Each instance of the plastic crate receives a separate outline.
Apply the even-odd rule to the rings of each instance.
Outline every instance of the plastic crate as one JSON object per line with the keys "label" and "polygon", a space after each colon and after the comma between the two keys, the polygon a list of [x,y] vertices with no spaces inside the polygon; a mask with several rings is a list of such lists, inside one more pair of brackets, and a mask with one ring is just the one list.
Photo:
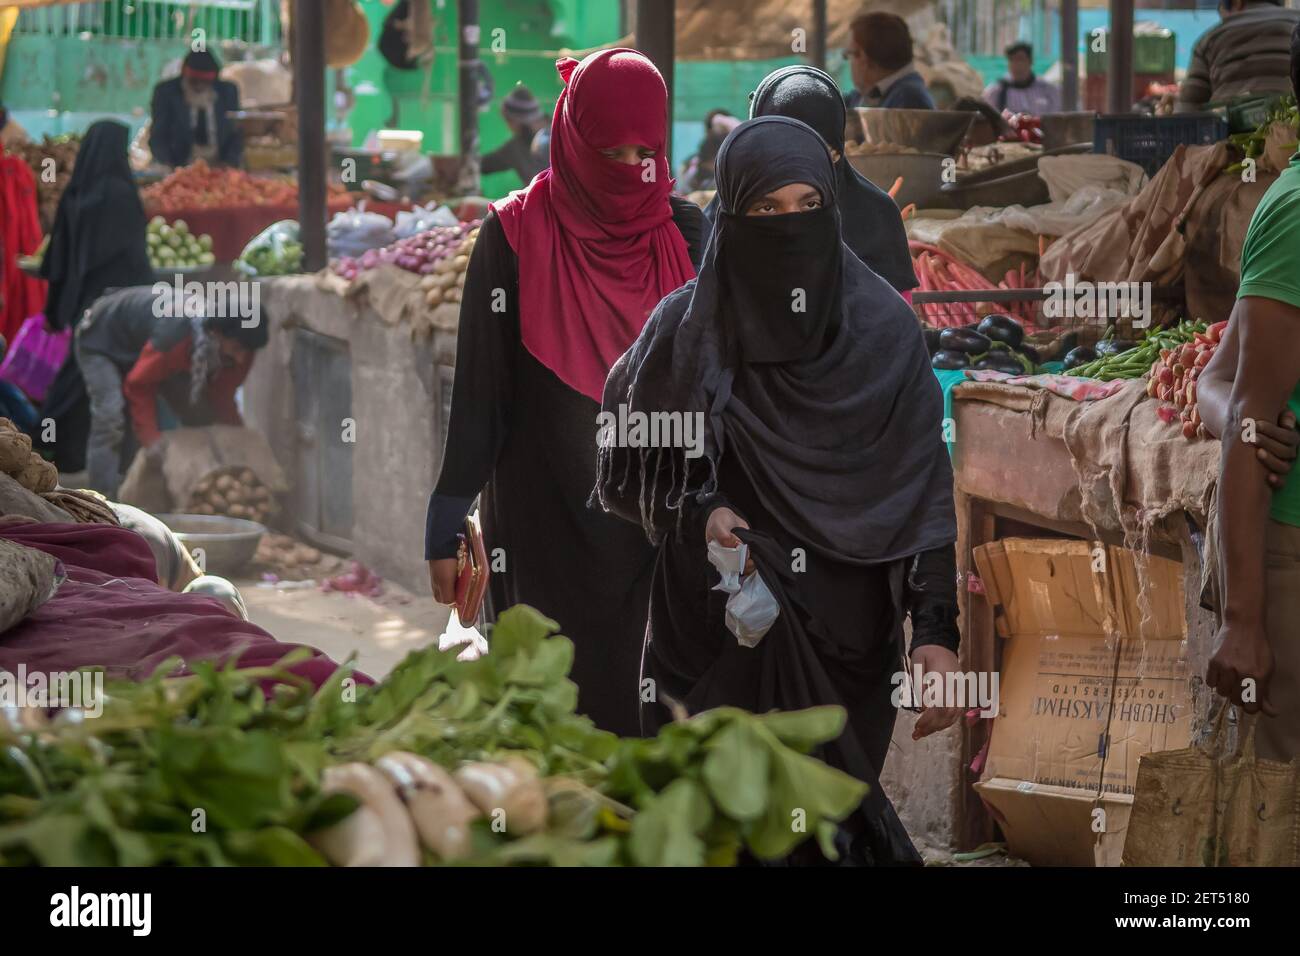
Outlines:
{"label": "plastic crate", "polygon": [[1161,117],[1121,114],[1102,115],[1097,118],[1094,131],[1094,152],[1112,155],[1139,164],[1152,177],[1170,157],[1178,145],[1206,145],[1220,141],[1228,135],[1228,120],[1216,113],[1189,113]]}

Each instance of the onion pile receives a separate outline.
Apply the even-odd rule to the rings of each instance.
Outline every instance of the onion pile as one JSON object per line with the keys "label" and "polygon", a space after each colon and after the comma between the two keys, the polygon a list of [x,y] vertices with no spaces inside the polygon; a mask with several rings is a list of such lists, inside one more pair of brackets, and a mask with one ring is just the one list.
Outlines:
{"label": "onion pile", "polygon": [[460,303],[466,277],[468,265],[479,230],[475,227],[455,249],[453,256],[440,259],[435,263],[431,274],[424,275],[420,284],[425,296],[425,303],[428,307],[433,308],[445,303]]}
{"label": "onion pile", "polygon": [[433,275],[439,262],[446,259],[455,259],[464,243],[472,234],[476,236],[481,220],[475,220],[451,226],[436,227],[401,240],[380,249],[367,250],[360,258],[345,256],[332,263],[334,273],[350,281],[357,279],[361,272],[386,264],[394,265],[406,271],[425,276]]}

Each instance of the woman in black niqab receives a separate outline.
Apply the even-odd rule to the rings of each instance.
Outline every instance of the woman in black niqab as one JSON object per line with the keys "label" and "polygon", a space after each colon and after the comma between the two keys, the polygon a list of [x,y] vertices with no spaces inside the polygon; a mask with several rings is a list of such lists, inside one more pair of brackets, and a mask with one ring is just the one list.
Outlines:
{"label": "woman in black niqab", "polygon": [[[115,120],[92,123],[79,147],[73,173],[59,203],[49,245],[41,267],[41,276],[50,282],[45,315],[48,324],[55,329],[75,328],[87,308],[108,289],[153,283],[153,272],[147,255],[145,214],[128,162],[129,129]],[[61,471],[76,471],[84,467],[84,455],[89,426],[89,399],[72,349],[48,392],[40,417],[56,421],[55,440],[47,445]]]}
{"label": "woman in black niqab", "polygon": [[[820,756],[871,786],[862,808],[841,827],[841,848],[850,863],[918,863],[919,859],[878,781],[896,717],[892,678],[903,666],[903,621],[913,617],[913,650],[930,643],[957,649],[952,471],[942,437],[942,396],[929,364],[919,325],[907,304],[841,242],[836,176],[825,142],[799,120],[772,116],[748,121],[732,133],[718,155],[718,211],[698,277],[663,300],[636,342],[612,369],[603,395],[605,412],[676,412],[702,422],[702,438],[694,449],[602,447],[596,496],[606,509],[641,524],[659,546],[641,678],[654,680],[657,702],[642,704],[642,731],[652,734],[668,716],[662,701],[677,700],[692,712],[729,704],[757,712],[837,703],[848,712],[846,729]],[[735,529],[780,607],[780,616],[756,648],[742,647],[725,627],[725,593],[710,589],[717,578],[707,560],[705,527],[719,508],[728,508],[743,520]],[[818,199],[794,214],[763,215],[774,191],[801,183]],[[945,571],[923,581],[914,573],[918,554],[946,555]]]}
{"label": "woman in black niqab", "polygon": [[[822,70],[807,65],[793,65],[778,69],[765,77],[751,96],[750,118],[774,115],[797,119],[814,129],[835,153],[834,172],[844,242],[865,264],[884,278],[900,293],[912,290],[918,285],[904,227],[898,207],[888,195],[851,166],[845,154],[846,107],[835,81]],[[719,201],[717,195],[704,211],[710,220],[714,220]]]}

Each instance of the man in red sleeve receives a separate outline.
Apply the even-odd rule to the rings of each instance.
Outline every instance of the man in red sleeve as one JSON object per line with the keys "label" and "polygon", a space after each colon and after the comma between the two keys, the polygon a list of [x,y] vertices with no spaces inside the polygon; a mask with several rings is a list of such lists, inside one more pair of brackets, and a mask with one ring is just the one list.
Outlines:
{"label": "man in red sleeve", "polygon": [[114,291],[98,299],[78,328],[74,347],[90,399],[91,425],[86,456],[89,486],[113,500],[119,483],[128,412],[135,439],[147,449],[161,450],[162,430],[159,423],[158,405],[160,398],[183,425],[242,424],[234,396],[250,370],[255,352],[267,344],[268,332],[262,317],[191,315],[192,309],[171,309],[156,287],[139,286]]}

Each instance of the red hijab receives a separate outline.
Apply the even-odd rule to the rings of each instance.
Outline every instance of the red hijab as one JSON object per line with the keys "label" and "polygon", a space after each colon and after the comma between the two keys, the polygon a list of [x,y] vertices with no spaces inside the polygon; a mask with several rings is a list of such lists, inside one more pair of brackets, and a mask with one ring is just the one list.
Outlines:
{"label": "red hijab", "polygon": [[[557,70],[566,85],[557,102],[551,132],[550,165],[525,188],[492,205],[519,260],[521,337],[527,350],[569,386],[600,403],[608,369],[635,340],[659,300],[695,275],[685,241],[672,221],[670,169],[666,155],[667,91],[660,73],[644,55],[628,49],[608,49],[588,56],[580,63],[568,57],[557,61]],[[630,143],[655,149],[653,162],[627,166],[603,156],[599,150]]]}

